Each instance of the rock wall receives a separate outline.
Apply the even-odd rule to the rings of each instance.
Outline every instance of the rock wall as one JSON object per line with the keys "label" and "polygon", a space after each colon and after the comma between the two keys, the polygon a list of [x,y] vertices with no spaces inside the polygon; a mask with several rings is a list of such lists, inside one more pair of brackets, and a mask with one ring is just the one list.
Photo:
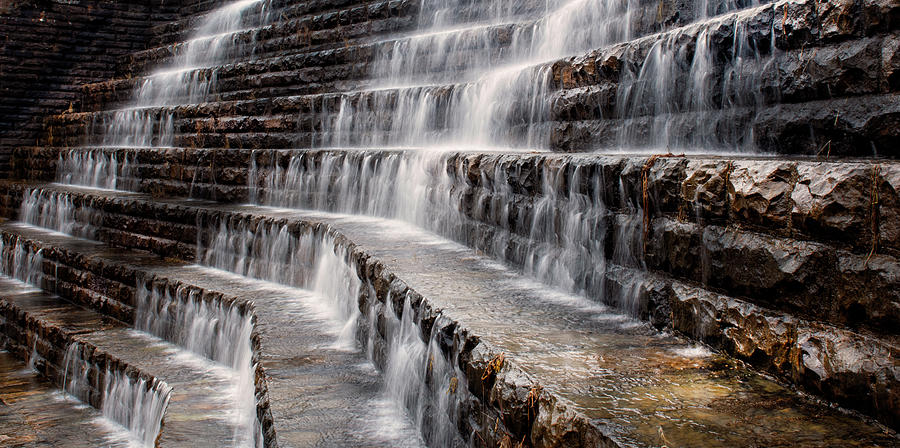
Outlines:
{"label": "rock wall", "polygon": [[79,88],[84,84],[113,77],[120,58],[147,47],[155,25],[172,21],[178,16],[180,3],[182,9],[200,2],[177,2],[166,0],[131,0],[121,1],[99,0],[11,0],[0,3],[0,95],[3,99],[0,109],[0,173],[8,172],[10,155],[14,147],[34,145],[42,130],[44,116],[69,110],[78,99]]}
{"label": "rock wall", "polygon": [[[872,172],[890,178],[894,164],[878,165],[691,158],[658,159],[651,164],[646,158],[543,156],[454,155],[447,157],[445,169],[461,177],[454,189],[462,202],[449,205],[462,211],[465,217],[459,234],[448,235],[485,253],[518,266],[526,265],[525,254],[550,244],[531,231],[536,205],[552,199],[552,209],[565,211],[578,194],[609,205],[594,238],[604,248],[597,254],[584,254],[606,267],[577,276],[591,297],[651,321],[658,328],[675,330],[729,353],[806,390],[877,417],[892,426],[899,368],[891,353],[896,342],[898,274],[897,242],[886,241],[872,252],[872,239],[839,230],[845,228],[871,229],[873,215],[852,210],[871,207]],[[75,206],[103,211],[96,238],[116,245],[147,250],[169,257],[193,260],[200,222],[209,221],[211,207],[86,191],[69,193]],[[210,169],[194,159],[205,151],[136,157],[143,170],[153,170],[143,187],[162,195],[215,197],[220,201],[246,202],[246,169],[239,166],[250,162],[251,151],[227,150],[216,155],[216,170],[204,172],[232,173],[226,178],[194,184],[179,179],[208,180],[192,171]],[[881,201],[874,217],[894,214],[896,193],[889,181],[875,177]],[[8,217],[16,215],[25,185],[9,182],[0,198]],[[92,298],[90,293],[76,299],[115,316],[130,306],[105,306],[126,301]],[[621,234],[636,236],[635,258],[629,262],[621,258]],[[556,172],[566,194],[551,197],[541,181]],[[307,154],[313,166],[320,166],[328,152]],[[277,153],[256,152],[257,161],[279,160]],[[510,205],[507,221],[497,219],[501,214],[491,206]],[[503,196],[497,184],[516,185],[512,196]],[[646,222],[634,218],[636,206],[649,210]],[[813,173],[831,170],[835,177],[812,178]],[[779,181],[778,173],[792,173],[789,181]],[[797,193],[771,193],[785,187]],[[784,199],[791,204],[766,205]],[[279,156],[287,166],[288,153]],[[765,219],[779,224],[759,225]],[[65,288],[80,291],[73,282]]]}

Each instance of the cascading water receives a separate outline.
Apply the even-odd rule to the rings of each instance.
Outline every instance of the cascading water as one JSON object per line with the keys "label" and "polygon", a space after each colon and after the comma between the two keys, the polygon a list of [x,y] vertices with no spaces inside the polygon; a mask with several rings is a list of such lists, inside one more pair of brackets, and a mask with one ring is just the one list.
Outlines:
{"label": "cascading water", "polygon": [[70,193],[28,188],[24,191],[20,212],[19,221],[74,236],[91,239],[95,237],[97,228],[101,222],[102,217],[99,211],[87,205],[76,205]]}
{"label": "cascading water", "polygon": [[[467,148],[500,147],[546,148],[550,143],[554,83],[552,66],[555,61],[630,40],[649,32],[638,28],[646,6],[637,1],[587,0],[502,1],[488,6],[464,0],[423,0],[420,7],[419,28],[411,35],[377,43],[380,50],[373,61],[372,88],[322,96],[318,143],[322,147],[442,147]],[[753,148],[739,121],[732,123],[720,114],[752,114],[759,103],[746,101],[759,89],[761,59],[773,54],[774,40],[767,49],[759,39],[741,31],[748,26],[743,15],[737,14],[703,23],[660,40],[639,66],[627,68],[616,97],[617,115],[629,121],[613,140],[618,149],[679,147],[697,151],[696,143],[710,143],[731,150]],[[719,25],[718,21],[730,22],[735,29],[732,49],[729,61],[723,65],[711,58],[709,30]],[[682,115],[685,111],[716,116],[720,128],[733,124],[721,139],[722,129],[700,127],[680,138],[670,135],[678,122],[694,123]],[[757,4],[727,0],[703,3],[694,13],[694,20]],[[716,85],[709,80],[725,71],[725,85]],[[751,65],[756,75],[753,79],[745,77]],[[638,118],[649,114],[649,126]]]}
{"label": "cascading water", "polygon": [[210,239],[207,244],[201,239],[198,243],[198,259],[205,265],[249,277],[289,286],[309,289],[325,297],[336,298],[330,311],[331,318],[344,324],[339,343],[343,345],[352,344],[355,339],[356,321],[359,315],[359,309],[355,298],[359,296],[360,284],[356,273],[344,262],[346,254],[336,253],[338,246],[327,236],[314,232],[308,232],[298,237],[286,226],[262,221],[253,225],[239,218],[224,220],[209,230]]}
{"label": "cascading water", "polygon": [[[95,116],[87,135],[87,143],[94,147],[61,151],[57,171],[57,180],[64,183],[111,189],[134,189],[139,185],[130,169],[128,157],[120,162],[116,150],[123,148],[172,147],[175,143],[176,118],[174,108],[180,104],[194,104],[207,101],[215,96],[217,70],[226,61],[253,55],[256,31],[271,20],[269,0],[239,0],[208,13],[189,39],[173,48],[173,56],[171,62],[154,73],[138,80],[134,88],[131,104],[101,116]],[[250,39],[241,38],[240,32],[249,32]]]}
{"label": "cascading water", "polygon": [[43,258],[40,250],[35,251],[33,248],[23,243],[18,237],[14,237],[11,241],[4,238],[0,238],[0,273],[9,277],[34,286],[40,287],[43,275]]}
{"label": "cascading water", "polygon": [[[237,38],[236,32],[246,29],[255,29],[269,21],[267,3],[262,0],[240,0],[217,9],[205,16],[202,23],[189,39],[175,47],[173,60],[170,64],[139,81],[135,87],[132,103],[128,107],[113,112],[104,123],[95,123],[102,134],[102,146],[119,147],[168,147],[174,144],[174,113],[171,107],[180,104],[195,104],[205,101],[216,92],[216,67],[224,61],[252,53],[254,45],[254,38],[247,42]],[[249,14],[250,8],[258,8],[257,15]],[[244,19],[252,15],[250,24]]]}
{"label": "cascading water", "polygon": [[235,402],[237,408],[234,442],[234,447],[258,447],[262,445],[262,430],[257,415],[257,406],[255,394],[255,366],[251,344],[253,326],[251,313],[234,304],[227,304],[213,300],[204,300],[199,289],[187,286],[178,286],[172,289],[165,283],[142,278],[138,280],[136,299],[135,328],[154,335],[185,348],[190,351],[227,366],[235,371]]}
{"label": "cascading water", "polygon": [[[261,168],[255,160],[250,178],[252,195],[256,203],[272,206],[323,210],[341,213],[370,215],[406,221],[473,247],[500,260],[519,266],[527,274],[555,287],[619,305],[628,312],[634,311],[633,299],[622,297],[608,297],[604,282],[609,268],[642,268],[642,232],[643,214],[640,201],[620,189],[619,208],[629,211],[624,214],[612,214],[603,199],[607,197],[601,172],[586,172],[578,157],[563,157],[544,163],[514,155],[461,155],[455,154],[425,155],[410,151],[385,152],[377,151],[322,152],[294,154],[285,165],[276,162],[269,169]],[[530,176],[539,176],[533,196],[522,190],[520,182]],[[466,169],[471,163],[482,166],[482,178],[470,180]],[[611,257],[606,256],[607,246],[614,248]],[[608,266],[607,257],[615,264]]]}
{"label": "cascading water", "polygon": [[[286,226],[275,222],[250,223],[237,217],[209,227],[207,238],[198,240],[198,259],[207,265],[243,275],[286,285],[309,289],[327,301],[323,304],[330,319],[342,323],[337,345],[344,347],[361,343],[372,360],[383,367],[386,394],[393,403],[404,408],[427,441],[434,446],[453,446],[459,442],[455,424],[456,408],[465,395],[454,386],[462,374],[456,370],[456,360],[444,354],[436,340],[443,325],[435,324],[429,341],[422,340],[416,314],[407,297],[401,316],[388,305],[379,303],[372,292],[372,288],[360,279],[345,247],[322,230],[306,230],[297,235]],[[375,326],[376,314],[385,317],[386,333],[377,337],[378,330]],[[368,317],[361,313],[361,293],[366,297]],[[364,333],[357,333],[358,328],[366,328]],[[384,350],[376,350],[375,345],[381,346]]]}
{"label": "cascading water", "polygon": [[[749,31],[753,17],[742,13],[736,13],[672,32],[655,41],[641,64],[633,68],[627,66],[616,92],[616,113],[623,121],[617,132],[617,145],[622,148],[658,148],[696,151],[754,151],[753,127],[744,125],[765,105],[766,97],[762,90],[766,76],[777,76],[771,69],[775,47],[774,28],[767,34],[757,36]],[[718,28],[731,28],[733,36],[729,42],[715,42],[712,35]],[[731,54],[730,61],[718,65],[715,59],[721,54]],[[777,83],[769,82],[765,86],[771,91],[777,90]],[[768,101],[777,101],[777,93],[770,92]],[[728,49],[718,48],[723,45],[731,45]]]}
{"label": "cascading water", "polygon": [[[104,367],[93,365],[84,358],[85,348],[81,343],[73,342],[67,348],[63,363],[64,373],[61,386],[66,392],[80,401],[90,403],[93,397],[98,397],[104,416],[124,426],[143,447],[154,447],[159,433],[163,417],[172,390],[166,383],[156,380],[148,380],[142,377],[132,377],[123,370],[108,365]],[[103,378],[102,384],[92,373],[93,371]]]}
{"label": "cascading water", "polygon": [[[441,321],[436,322],[427,341],[422,341],[421,313],[415,313],[408,295],[403,302],[402,314],[398,316],[394,310],[389,297],[384,308],[385,330],[384,339],[388,350],[384,366],[385,388],[387,395],[406,408],[430,446],[441,447],[464,446],[457,432],[457,411],[461,403],[466,401],[467,390],[465,384],[460,385],[459,380],[465,378],[464,373],[460,371],[457,356],[452,349],[449,355],[444,354],[437,337],[447,324]],[[377,313],[374,301],[368,313],[373,316]],[[373,334],[378,331],[374,326],[369,329]],[[374,344],[374,338],[370,338],[369,344]],[[368,351],[373,352],[375,347],[370,347]]]}
{"label": "cascading water", "polygon": [[246,368],[252,361],[252,353],[249,342],[252,330],[251,315],[241,311],[239,307],[224,304],[214,301],[203,300],[196,288],[181,286],[172,291],[165,285],[156,285],[150,280],[142,279],[137,289],[136,304],[135,328],[144,331],[181,346],[195,353],[236,369]]}
{"label": "cascading water", "polygon": [[[135,189],[138,183],[134,177],[132,155],[128,153],[120,154],[114,151],[108,151],[101,149],[70,149],[60,151],[57,164],[57,182],[67,184],[107,189]],[[118,162],[121,156],[122,162]]]}

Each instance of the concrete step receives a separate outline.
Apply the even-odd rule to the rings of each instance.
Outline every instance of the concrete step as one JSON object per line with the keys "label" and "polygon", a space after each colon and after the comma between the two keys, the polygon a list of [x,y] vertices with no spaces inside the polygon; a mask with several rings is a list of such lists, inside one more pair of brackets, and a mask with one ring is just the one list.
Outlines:
{"label": "concrete step", "polygon": [[[338,342],[342,324],[321,311],[325,299],[315,292],[263,282],[204,267],[177,262],[140,253],[30,227],[19,227],[18,234],[35,245],[47,248],[48,258],[60,264],[42,279],[46,286],[70,295],[79,287],[67,281],[62,272],[79,272],[79,276],[92,278],[87,294],[102,295],[121,288],[119,307],[135,309],[152,294],[176,294],[177,300],[154,297],[171,309],[183,305],[177,301],[187,296],[203,298],[209,302],[244,309],[253,316],[254,361],[259,363],[256,382],[260,413],[265,421],[267,446],[277,440],[277,446],[315,446],[320,445],[382,447],[418,447],[422,444],[415,426],[383,398],[379,373],[359,350]],[[195,385],[188,383],[191,372],[171,372],[172,355],[150,336],[130,338],[135,330],[127,330],[122,341],[119,333],[82,336],[85,341],[99,346],[112,343],[129,346],[120,355],[125,362],[133,361],[148,373],[167,369],[167,375],[161,375],[174,389],[166,418],[162,441],[164,446],[180,446],[209,438],[201,432],[209,425],[194,408],[178,408],[179,400],[215,411],[216,415],[227,416],[228,391],[222,392],[220,386],[193,371]],[[191,398],[192,390],[206,390],[207,399]],[[380,419],[392,428],[372,428],[371,423]],[[225,439],[209,446],[232,446]],[[50,250],[65,255],[65,259],[49,255]],[[127,316],[135,312],[124,310],[113,314]],[[222,402],[215,409],[210,406],[218,398]],[[169,429],[183,421],[191,424]],[[212,371],[229,369],[207,367]],[[109,287],[112,282],[122,286]]]}
{"label": "concrete step", "polygon": [[130,446],[127,432],[103,418],[102,414],[91,407],[85,406],[73,398],[66,397],[55,385],[37,373],[25,362],[4,351],[0,351],[0,418],[0,445],[28,448],[65,446],[76,448],[89,448],[101,446],[113,448],[126,448]]}
{"label": "concrete step", "polygon": [[[337,244],[336,253],[347,253],[344,259],[370,291],[360,306],[361,322],[375,322],[366,336],[375,335],[375,362],[387,366],[392,331],[377,322],[391,318],[391,313],[421,328],[422,345],[446,340],[448,360],[460,360],[456,389],[449,377],[432,387],[456,392],[462,408],[480,407],[480,417],[465,419],[464,427],[486,439],[528,438],[535,443],[593,445],[597,442],[643,446],[658,444],[664,438],[671,443],[721,446],[788,445],[800,442],[839,447],[852,442],[891,444],[896,442],[890,433],[812,401],[756,373],[727,357],[710,353],[679,337],[667,336],[596,303],[541,287],[464,247],[400,223],[369,218],[241,207],[234,210],[245,216],[209,215],[206,242],[222,227],[213,220],[220,218],[240,234],[245,219],[258,229],[256,235],[280,233],[281,226],[300,224],[289,232],[302,240],[307,235]],[[41,239],[40,245],[66,251],[62,238],[4,225],[3,233]],[[303,252],[291,253],[292,261]],[[279,278],[278,270],[267,271]]]}
{"label": "concrete step", "polygon": [[[228,446],[233,442],[235,428],[228,420],[228,407],[236,405],[228,402],[234,379],[228,369],[213,367],[208,361],[192,360],[184,351],[151,336],[134,331],[122,323],[68,302],[57,296],[42,292],[23,292],[20,283],[6,279],[1,281],[5,344],[27,352],[29,341],[44,361],[40,366],[41,373],[61,384],[80,374],[81,368],[72,368],[77,364],[90,373],[88,383],[75,387],[88,395],[78,397],[97,408],[108,406],[104,383],[110,375],[125,375],[135,381],[145,379],[152,384],[163,384],[172,390],[166,410],[160,440],[160,446],[182,446],[186,443],[211,447]],[[73,359],[63,355],[71,351],[73,346],[78,355]],[[130,424],[126,420],[118,424]]]}
{"label": "concrete step", "polygon": [[[744,300],[715,293],[678,278],[655,272],[645,273],[640,269],[621,267],[610,261],[609,269],[601,275],[608,288],[605,297],[591,297],[621,308],[628,302],[652,316],[656,325],[684,332],[786,379],[804,378],[797,383],[821,395],[870,412],[877,412],[877,408],[887,399],[879,390],[896,379],[897,364],[889,356],[897,343],[890,338],[845,330],[756,305]],[[135,245],[189,258],[200,231],[200,242],[212,237],[196,223],[214,220],[267,219],[276,222],[319,222],[319,218],[308,218],[293,212],[275,212],[260,208],[227,206],[196,201],[161,200],[149,201],[136,194],[99,192],[89,195],[91,204],[102,209],[109,218],[108,229],[99,231],[101,238],[123,245]],[[877,378],[866,398],[847,401],[842,391],[846,385],[837,379],[860,374],[867,378]],[[852,346],[863,352],[872,364],[839,366],[837,360],[849,352],[811,350],[809,343],[822,340],[823,347]],[[837,371],[826,373],[815,373],[814,364],[823,356],[834,361],[826,361]],[[721,253],[733,263],[753,265],[754,261],[743,262],[727,249]],[[480,255],[478,267],[489,264],[490,258]],[[132,213],[159,217],[152,221],[136,217]],[[653,228],[667,228],[666,220],[657,221]],[[742,238],[755,243],[763,241],[748,235]],[[758,249],[740,249],[745,253],[758,253]],[[370,225],[371,219],[358,218]],[[712,252],[711,258],[719,257],[718,252]],[[715,226],[706,229],[715,233]]]}

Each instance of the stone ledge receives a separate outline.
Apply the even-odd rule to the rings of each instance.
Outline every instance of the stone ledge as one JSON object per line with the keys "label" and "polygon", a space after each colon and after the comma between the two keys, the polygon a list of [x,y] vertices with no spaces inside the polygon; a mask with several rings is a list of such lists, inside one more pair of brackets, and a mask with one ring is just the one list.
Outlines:
{"label": "stone ledge", "polygon": [[[742,301],[698,288],[665,276],[628,275],[626,281],[614,271],[606,275],[613,292],[610,297],[618,297],[614,290],[633,290],[637,284],[640,313],[662,328],[672,328],[727,352],[754,365],[827,398],[878,416],[890,424],[891,411],[884,415],[885,406],[890,407],[892,384],[896,384],[898,366],[890,360],[895,347],[885,340],[798,319],[782,313],[776,313]],[[156,205],[158,212],[145,209],[150,203],[125,198],[113,201],[162,218],[193,222],[206,222],[217,219],[245,219],[293,226],[295,232],[323,231],[334,236],[342,247],[354,247],[353,243],[327,225],[313,222],[268,218],[265,214],[237,211],[211,204],[180,203],[176,206]],[[378,292],[384,290],[379,284],[394,285],[402,281],[388,272],[372,278],[373,272],[383,272],[386,268],[362,250],[353,255],[360,266],[376,262],[375,267],[360,267],[361,276],[372,282]],[[864,352],[874,361],[870,364],[845,363],[845,354],[838,352],[837,347],[853,347],[856,352]],[[866,399],[860,400],[858,395],[849,391],[859,387],[867,388]],[[499,391],[490,394],[510,394],[504,389],[521,387],[501,383]],[[46,257],[54,258],[58,252],[51,244],[44,251]],[[477,335],[471,335],[455,343],[459,347],[473,344],[467,340]],[[423,322],[434,321],[437,314],[416,317]],[[397,300],[407,294],[401,290],[389,294]],[[489,402],[494,395],[484,395],[479,398],[481,402]],[[514,418],[507,425],[513,427],[524,424]],[[496,350],[491,350],[488,361],[500,353]],[[472,373],[474,378],[484,374],[483,365],[479,374]],[[500,409],[508,409],[508,403],[500,405]],[[565,402],[552,401],[563,407]],[[403,308],[401,303],[394,303],[395,307]],[[383,304],[385,295],[378,298]],[[503,434],[491,435],[502,438]]]}
{"label": "stone ledge", "polygon": [[[36,354],[40,358],[35,364],[35,369],[56,384],[62,384],[65,379],[66,367],[64,363],[67,351],[75,347],[77,358],[91,366],[86,378],[87,395],[78,398],[98,410],[102,409],[105,376],[110,372],[119,372],[134,381],[144,380],[151,389],[169,388],[164,382],[121,360],[84,339],[85,335],[110,329],[125,327],[122,323],[109,319],[93,317],[85,310],[41,292],[10,294],[5,292],[0,295],[0,324],[2,328],[3,346],[22,359],[28,359]],[[76,323],[66,326],[46,318],[40,310],[29,309],[18,304],[23,298],[26,305],[36,298],[38,302],[56,303],[54,312],[68,311],[68,318],[83,317]]]}

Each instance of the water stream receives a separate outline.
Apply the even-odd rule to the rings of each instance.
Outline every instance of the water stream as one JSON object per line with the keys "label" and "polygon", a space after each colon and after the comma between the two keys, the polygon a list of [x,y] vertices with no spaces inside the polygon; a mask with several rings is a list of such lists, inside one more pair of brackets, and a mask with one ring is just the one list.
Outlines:
{"label": "water stream", "polygon": [[191,352],[229,367],[233,370],[233,396],[231,401],[236,405],[234,447],[261,447],[263,443],[262,430],[257,415],[255,380],[256,365],[254,361],[251,340],[253,330],[252,315],[246,306],[242,308],[234,303],[227,303],[209,298],[204,298],[198,288],[184,285],[173,286],[164,281],[155,281],[150,278],[139,278],[136,297],[135,328],[173,343]]}
{"label": "water stream", "polygon": [[[407,298],[401,314],[379,302],[371,294],[371,286],[362,281],[345,248],[326,232],[312,229],[294,230],[276,222],[259,221],[255,223],[236,217],[208,224],[206,234],[198,240],[198,260],[206,265],[250,277],[314,291],[316,296],[325,298],[321,308],[325,315],[341,327],[335,346],[351,348],[363,345],[370,359],[381,368],[384,378],[384,393],[394,405],[402,408],[431,446],[455,446],[461,444],[456,428],[456,408],[464,393],[446,393],[452,378],[461,378],[455,359],[448,359],[438,346],[436,339],[442,326],[436,325],[429,341],[422,340],[419,324]],[[384,316],[386,333],[376,337],[375,316]],[[366,297],[368,314],[364,316],[360,310],[360,297]]]}
{"label": "water stream", "polygon": [[215,95],[217,83],[217,71],[225,62],[238,56],[252,54],[255,46],[255,38],[248,41],[237,38],[237,33],[248,28],[257,30],[272,20],[270,0],[238,0],[206,14],[188,39],[173,48],[174,55],[169,62],[152,73],[136,80],[130,103],[103,115],[95,115],[86,135],[87,142],[96,145],[90,148],[77,148],[60,152],[57,171],[57,180],[62,183],[109,189],[131,190],[138,187],[138,181],[132,177],[128,158],[120,162],[112,149],[128,148],[170,147],[175,143],[175,106],[181,104],[194,104],[209,100]]}
{"label": "water stream", "polygon": [[[62,389],[82,403],[100,403],[100,409],[105,417],[125,427],[140,447],[152,447],[157,439],[171,390],[164,382],[129,375],[125,371],[110,363],[98,367],[83,357],[86,352],[82,344],[75,342],[68,344],[62,366]],[[36,287],[41,286],[43,260],[40,251],[36,252],[17,239],[13,242],[2,239],[0,243],[0,272],[4,275]],[[34,349],[28,365],[32,368],[38,354]]]}
{"label": "water stream", "polygon": [[[562,0],[499,2],[489,8],[466,0],[422,0],[418,30],[389,42],[372,62],[373,87],[335,95],[322,95],[317,145],[321,147],[399,147],[472,149],[521,147],[542,149],[550,147],[552,112],[557,88],[552,66],[555,61],[622,42],[642,61],[626,66],[615,92],[616,117],[626,120],[613,131],[618,137],[611,140],[618,151],[631,148],[684,149],[753,150],[752,136],[728,115],[751,114],[761,105],[759,87],[774,49],[774,39],[746,32],[754,16],[737,13],[711,19],[706,17],[757,5],[730,1],[703,2],[694,13],[697,24],[658,37],[643,57],[645,41],[633,40],[656,30],[640,28],[647,6],[635,1],[603,0]],[[711,48],[710,31],[725,27],[734,27],[731,49]],[[719,126],[690,126],[691,132],[675,134],[677,125],[708,122],[711,116]],[[721,55],[729,59],[723,62],[715,59]]]}
{"label": "water stream", "polygon": [[[74,341],[68,346],[63,362],[64,371],[62,386],[66,392],[80,401],[87,403],[92,403],[92,398],[99,399],[103,415],[127,428],[135,439],[144,447],[154,447],[159,434],[163,417],[172,390],[166,383],[156,380],[149,380],[141,376],[135,377],[109,363],[105,366],[98,366],[84,358],[86,351],[84,345]],[[96,383],[94,373],[104,380]]]}
{"label": "water stream", "polygon": [[19,221],[25,223],[67,234],[73,236],[95,240],[97,228],[102,224],[102,212],[90,206],[76,205],[71,194],[67,192],[53,191],[40,188],[27,188],[23,194],[23,199],[20,209]]}
{"label": "water stream", "polygon": [[[285,166],[283,159],[265,168],[254,160],[250,174],[251,200],[259,204],[280,207],[308,209],[391,218],[411,223],[472,247],[499,260],[513,264],[528,276],[568,292],[579,293],[600,301],[619,304],[624,311],[636,312],[634,299],[627,297],[607,297],[605,280],[608,269],[618,267],[643,268],[642,230],[643,214],[639,196],[622,188],[607,193],[602,172],[591,170],[577,157],[542,163],[536,158],[506,154],[469,156],[452,153],[424,153],[413,151],[321,151],[291,155]],[[480,179],[469,179],[467,168],[475,163],[482,167]],[[523,180],[536,183],[536,196],[531,196],[521,188]],[[611,213],[605,199],[612,198],[625,213]]]}

